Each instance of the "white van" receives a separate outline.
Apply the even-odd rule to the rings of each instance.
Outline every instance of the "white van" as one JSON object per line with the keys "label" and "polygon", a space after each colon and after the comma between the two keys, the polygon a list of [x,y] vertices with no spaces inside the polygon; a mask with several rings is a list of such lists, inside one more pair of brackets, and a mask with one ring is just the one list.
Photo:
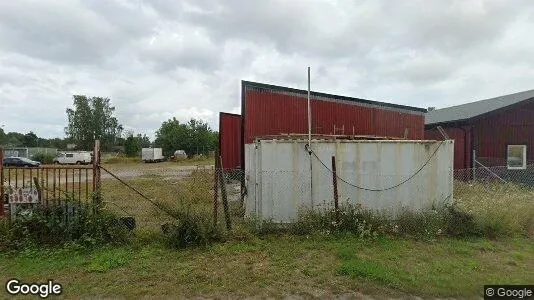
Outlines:
{"label": "white van", "polygon": [[59,153],[55,159],[54,160],[54,164],[90,164],[92,161],[92,154],[89,152],[62,152],[64,153]]}

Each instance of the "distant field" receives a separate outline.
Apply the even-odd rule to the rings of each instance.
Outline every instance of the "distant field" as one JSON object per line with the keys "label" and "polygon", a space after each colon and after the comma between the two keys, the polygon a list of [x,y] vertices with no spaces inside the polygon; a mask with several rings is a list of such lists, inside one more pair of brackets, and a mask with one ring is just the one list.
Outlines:
{"label": "distant field", "polygon": [[102,165],[117,169],[122,168],[132,168],[133,166],[141,168],[172,168],[178,166],[185,166],[208,165],[215,165],[215,158],[199,158],[187,159],[176,161],[168,161],[157,163],[144,163],[138,159],[122,158],[117,159],[110,159],[106,161],[103,161]]}

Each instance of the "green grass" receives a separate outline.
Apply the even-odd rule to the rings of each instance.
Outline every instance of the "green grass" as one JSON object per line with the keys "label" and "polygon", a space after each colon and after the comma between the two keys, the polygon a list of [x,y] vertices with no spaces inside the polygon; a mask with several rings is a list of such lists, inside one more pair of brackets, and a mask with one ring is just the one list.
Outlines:
{"label": "green grass", "polygon": [[91,258],[89,262],[87,267],[87,271],[92,272],[97,272],[104,273],[110,270],[114,269],[130,264],[132,259],[132,252],[125,249],[105,249],[105,250],[94,253]]}
{"label": "green grass", "polygon": [[289,295],[308,297],[327,297],[350,294],[357,290],[363,294],[402,297],[408,296],[469,297],[481,296],[482,285],[494,283],[527,284],[534,281],[534,242],[522,238],[490,241],[485,239],[464,240],[450,239],[441,239],[435,242],[422,242],[406,239],[381,238],[376,240],[365,240],[349,237],[312,236],[299,238],[284,236],[261,239],[252,239],[246,242],[228,242],[201,249],[174,251],[156,243],[100,249],[93,252],[73,249],[35,251],[28,251],[18,254],[0,254],[0,282],[15,277],[30,282],[39,282],[51,278],[64,285],[67,298],[87,296],[104,297],[122,296],[132,298],[144,296],[221,297],[281,297]]}

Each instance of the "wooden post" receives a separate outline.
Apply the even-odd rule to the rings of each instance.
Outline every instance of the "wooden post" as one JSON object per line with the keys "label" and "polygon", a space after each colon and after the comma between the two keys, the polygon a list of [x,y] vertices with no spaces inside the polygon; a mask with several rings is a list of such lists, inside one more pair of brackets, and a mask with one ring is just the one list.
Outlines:
{"label": "wooden post", "polygon": [[3,216],[4,214],[4,201],[5,197],[4,194],[4,182],[3,163],[3,150],[0,146],[0,216]]}
{"label": "wooden post", "polygon": [[220,171],[219,166],[219,153],[217,149],[216,152],[215,161],[214,184],[214,188],[213,217],[214,224],[217,225],[218,203],[218,192],[219,188],[218,179],[219,181],[218,175]]}
{"label": "wooden post", "polygon": [[93,194],[94,192],[93,199],[93,205],[94,205],[93,209],[96,209],[100,207],[101,201],[100,189],[101,185],[100,178],[101,180],[100,173],[100,167],[99,169],[100,163],[101,154],[100,151],[100,140],[95,140],[95,143],[93,151]]}
{"label": "wooden post", "polygon": [[333,183],[334,203],[336,219],[336,223],[339,223],[339,207],[338,198],[339,198],[338,194],[337,177],[336,164],[335,160],[335,156],[332,156],[331,161],[332,159],[332,169]]}
{"label": "wooden post", "polygon": [[226,186],[224,175],[224,171],[222,161],[222,157],[219,156],[219,163],[220,171],[219,178],[221,190],[221,193],[226,222],[226,226],[228,230],[231,230],[231,221],[229,211],[228,203],[227,199]]}
{"label": "wooden post", "polygon": [[42,193],[41,186],[39,182],[38,177],[33,177],[33,181],[38,193],[38,197],[39,205],[42,205]]}

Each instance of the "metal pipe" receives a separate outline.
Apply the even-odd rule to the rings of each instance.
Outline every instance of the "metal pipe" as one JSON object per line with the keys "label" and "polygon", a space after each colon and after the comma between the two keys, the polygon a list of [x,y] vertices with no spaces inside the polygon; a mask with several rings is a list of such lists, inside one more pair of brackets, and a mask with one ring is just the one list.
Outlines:
{"label": "metal pipe", "polygon": [[332,168],[332,176],[333,184],[334,202],[336,222],[337,223],[339,223],[339,198],[338,193],[337,176],[336,165],[335,156],[331,156]]}
{"label": "metal pipe", "polygon": [[[4,179],[3,160],[3,150],[0,146],[0,216],[3,216],[4,214],[4,189]],[[4,125],[0,126],[3,127]]]}
{"label": "metal pipe", "polygon": [[311,95],[310,86],[310,80],[311,82],[310,75],[310,67],[308,67],[308,93],[307,100],[308,118],[308,144],[311,150],[311,128],[312,124],[311,119],[311,112],[310,93]]}
{"label": "metal pipe", "polygon": [[310,81],[311,83],[310,67],[308,67],[308,99],[307,103],[308,107],[308,150],[310,157],[310,193],[311,206],[313,207],[314,203],[313,186],[313,166],[311,154],[312,154],[311,143],[311,123],[312,125],[311,118],[311,105],[310,101],[311,87]]}
{"label": "metal pipe", "polygon": [[476,163],[477,159],[476,157],[477,153],[474,149],[473,152],[471,160],[471,164],[473,180],[476,180]]}

